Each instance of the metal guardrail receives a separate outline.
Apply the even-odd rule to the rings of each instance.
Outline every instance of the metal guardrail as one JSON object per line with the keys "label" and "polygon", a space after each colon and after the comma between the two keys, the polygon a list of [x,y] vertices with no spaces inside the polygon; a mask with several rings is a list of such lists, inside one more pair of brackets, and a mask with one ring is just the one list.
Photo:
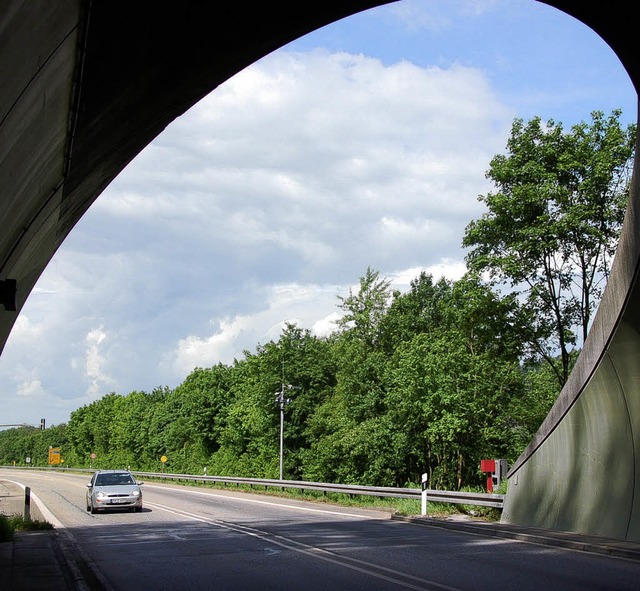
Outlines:
{"label": "metal guardrail", "polygon": [[[135,476],[150,478],[191,482],[206,482],[271,488],[309,490],[327,493],[339,493],[351,495],[364,495],[382,497],[401,498],[421,500],[423,491],[419,488],[404,488],[322,483],[317,482],[218,476],[196,475],[131,471]],[[471,492],[431,490],[427,489],[426,493],[428,502],[434,502],[492,507],[502,509],[505,495]],[[37,469],[93,473],[95,469],[83,469],[55,467],[14,467],[10,466],[2,468],[23,469],[33,470]]]}
{"label": "metal guardrail", "polygon": [[[273,479],[258,479],[235,477],[207,476],[161,473],[134,472],[135,475],[140,476],[172,480],[199,481],[241,485],[311,490],[329,493],[339,493],[351,495],[365,495],[381,497],[402,498],[421,500],[422,490],[418,488],[381,487],[357,485],[335,484],[304,481],[297,481]],[[454,491],[426,490],[428,502],[437,502],[494,507],[502,509],[503,505],[504,495]]]}

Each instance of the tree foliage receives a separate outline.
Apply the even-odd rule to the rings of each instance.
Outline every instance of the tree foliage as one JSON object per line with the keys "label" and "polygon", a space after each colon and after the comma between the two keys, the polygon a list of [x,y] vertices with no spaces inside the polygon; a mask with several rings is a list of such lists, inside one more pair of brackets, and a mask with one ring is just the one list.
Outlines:
{"label": "tree foliage", "polygon": [[560,384],[564,384],[569,374],[572,348],[584,341],[594,312],[606,283],[626,208],[631,165],[634,154],[635,126],[620,127],[620,111],[614,111],[607,117],[595,110],[590,124],[580,123],[566,132],[561,124],[551,120],[544,124],[538,116],[526,123],[521,118],[514,121],[505,154],[496,155],[491,161],[487,176],[498,190],[478,198],[487,206],[487,213],[467,226],[463,245],[471,249],[467,257],[469,268],[476,272],[488,272],[493,279],[519,290],[525,301],[526,324],[529,328],[526,340],[532,354],[546,360],[552,367]]}
{"label": "tree foliage", "polygon": [[[151,392],[111,393],[72,412],[69,422],[43,431],[27,427],[0,431],[0,464],[47,465],[49,447],[60,447],[67,466],[102,468],[127,467],[140,470],[278,478],[279,466],[280,409],[275,395],[286,387],[289,400],[284,411],[284,478],[388,486],[415,484],[427,472],[431,487],[451,489],[483,484],[478,464],[482,458],[516,459],[532,437],[555,400],[587,328],[608,273],[624,211],[633,128],[621,129],[618,111],[606,118],[596,111],[590,124],[575,125],[568,133],[556,122],[515,120],[505,154],[494,157],[487,174],[498,190],[481,197],[488,213],[468,225],[464,242],[469,249],[469,273],[458,281],[436,280],[424,271],[412,281],[407,292],[392,291],[390,281],[368,267],[357,288],[337,301],[342,315],[331,335],[321,338],[294,324],[286,324],[277,340],[260,345],[232,363],[194,369],[177,388],[158,387]],[[490,283],[480,279],[485,271],[493,277]]]}
{"label": "tree foliage", "polygon": [[[517,300],[512,296],[502,297],[472,274],[454,283],[422,273],[405,293],[391,292],[389,281],[369,268],[360,281],[360,289],[337,302],[344,315],[333,334],[323,339],[293,324],[286,324],[278,340],[259,345],[232,364],[194,369],[176,389],[158,388],[150,393],[135,391],[125,396],[111,393],[74,411],[68,424],[45,430],[21,429],[0,432],[0,461],[23,463],[27,453],[33,456],[34,465],[47,465],[47,441],[62,446],[66,465],[100,468],[121,467],[142,470],[213,474],[277,478],[279,469],[279,409],[274,396],[285,385],[290,401],[285,408],[284,453],[284,478],[377,485],[400,486],[419,481],[421,473],[428,472],[433,487],[452,488],[482,483],[477,469],[481,458],[499,456],[514,460],[554,398],[541,385],[538,396],[528,397],[526,409],[514,413],[514,401],[522,400],[525,380],[534,381],[535,371],[521,366]],[[164,467],[159,460],[162,456],[169,458]]]}

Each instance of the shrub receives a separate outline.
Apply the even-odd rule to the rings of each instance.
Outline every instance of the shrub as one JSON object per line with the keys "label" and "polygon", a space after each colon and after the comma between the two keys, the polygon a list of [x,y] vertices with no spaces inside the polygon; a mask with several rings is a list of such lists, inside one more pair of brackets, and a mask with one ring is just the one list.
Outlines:
{"label": "shrub", "polygon": [[25,520],[21,515],[15,515],[7,516],[0,514],[0,542],[12,541],[14,532],[19,531],[51,530],[54,527],[49,523],[45,521],[35,520]]}
{"label": "shrub", "polygon": [[13,539],[13,528],[10,523],[8,518],[4,515],[0,513],[0,543],[10,541]]}

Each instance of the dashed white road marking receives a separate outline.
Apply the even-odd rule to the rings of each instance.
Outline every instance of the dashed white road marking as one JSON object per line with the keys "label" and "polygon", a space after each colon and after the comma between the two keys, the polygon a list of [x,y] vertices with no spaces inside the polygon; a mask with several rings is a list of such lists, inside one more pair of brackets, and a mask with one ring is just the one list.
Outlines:
{"label": "dashed white road marking", "polygon": [[147,506],[181,517],[209,524],[224,529],[256,538],[264,542],[271,544],[321,560],[387,581],[403,587],[420,591],[437,589],[445,591],[461,591],[460,589],[438,583],[365,561],[337,554],[322,548],[310,545],[279,535],[241,525],[208,518],[186,511],[155,503],[147,503]]}
{"label": "dashed white road marking", "polygon": [[[339,511],[313,507],[306,507],[298,505],[288,504],[285,502],[275,502],[258,499],[235,496],[231,497],[213,492],[206,492],[188,489],[183,490],[154,484],[148,488],[174,491],[207,497],[214,497],[230,499],[236,501],[270,506],[281,507],[302,511],[320,513],[360,519],[371,519],[376,516],[373,512],[366,514],[357,514]],[[386,519],[386,517],[376,517],[379,519]]]}

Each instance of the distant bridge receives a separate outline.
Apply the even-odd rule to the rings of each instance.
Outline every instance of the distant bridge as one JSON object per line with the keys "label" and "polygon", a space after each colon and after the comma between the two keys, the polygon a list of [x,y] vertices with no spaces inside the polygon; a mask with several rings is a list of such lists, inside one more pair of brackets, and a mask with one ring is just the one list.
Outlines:
{"label": "distant bridge", "polygon": [[[70,231],[110,182],[167,126],[215,88],[252,63],[289,42],[317,28],[385,2],[373,0],[325,0],[300,3],[280,2],[245,3],[147,0],[1,0],[0,5],[0,81],[0,229],[0,351],[39,276]],[[638,166],[636,162],[628,213],[610,281],[580,359],[559,399],[537,435],[511,471],[503,518],[510,522],[601,534],[640,542],[640,295],[637,278],[640,258],[640,230]],[[602,37],[617,54],[638,91],[640,81],[635,5],[622,0],[601,3],[551,0],[545,2],[580,20]]]}

